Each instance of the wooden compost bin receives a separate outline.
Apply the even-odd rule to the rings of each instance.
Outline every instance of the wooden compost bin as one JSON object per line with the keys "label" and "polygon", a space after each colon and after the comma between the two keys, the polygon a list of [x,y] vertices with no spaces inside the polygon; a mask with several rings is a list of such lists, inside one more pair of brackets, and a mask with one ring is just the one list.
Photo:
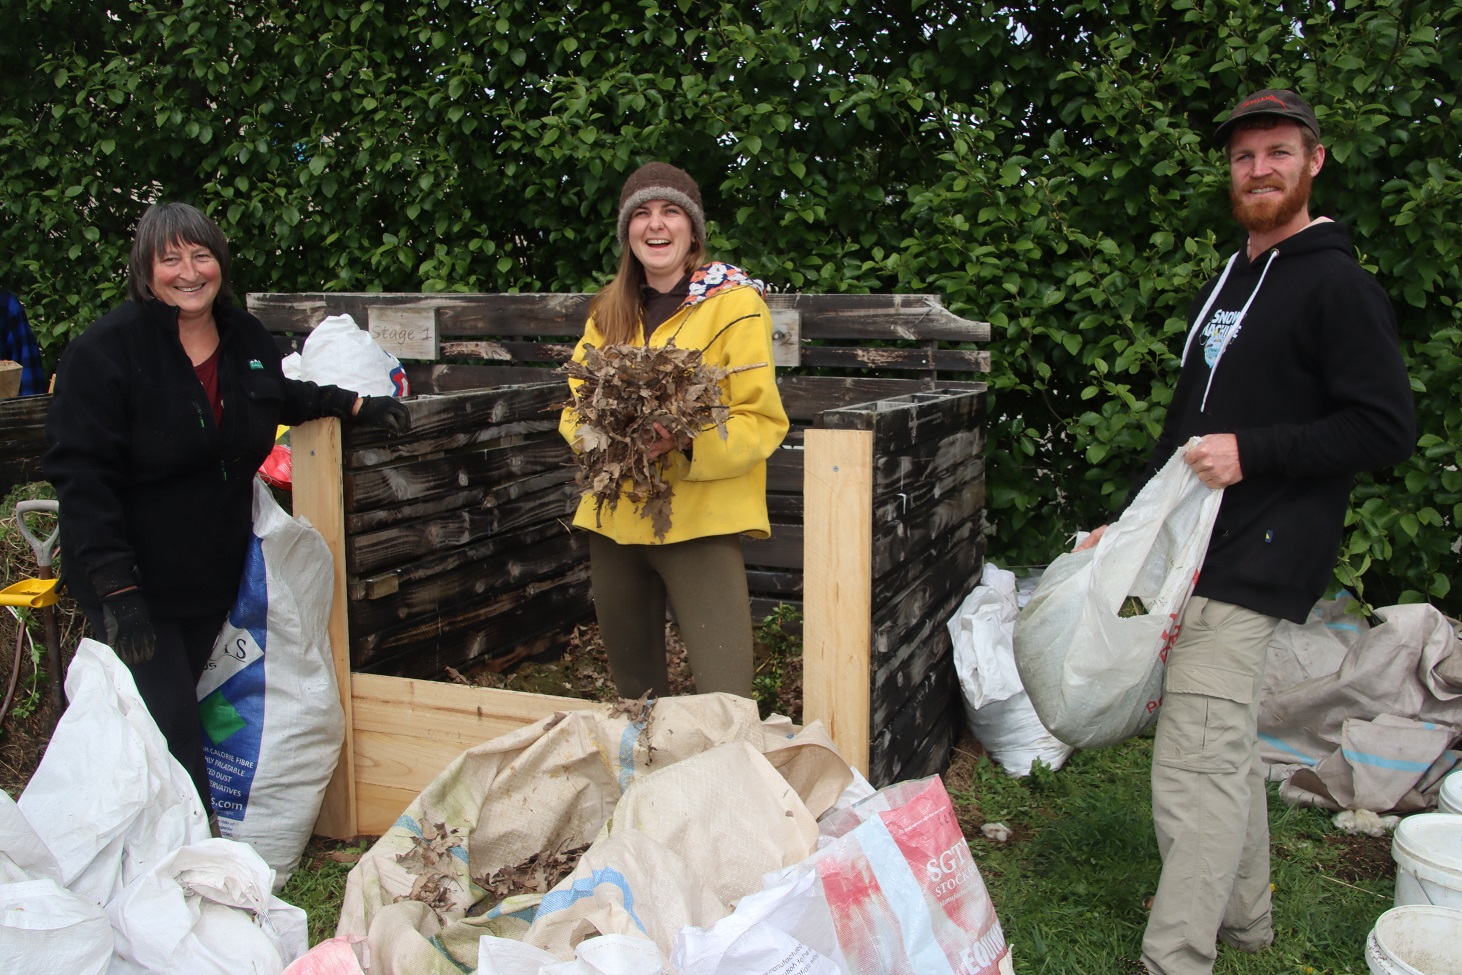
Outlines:
{"label": "wooden compost bin", "polygon": [[[570,453],[556,433],[556,403],[567,394],[560,366],[581,332],[587,295],[249,295],[249,308],[291,348],[328,314],[348,314],[404,359],[412,386],[413,432],[394,442],[326,419],[293,430],[294,508],[324,533],[336,560],[331,636],[347,719],[347,739],[316,830],[343,838],[384,831],[427,783],[464,749],[555,712],[591,706],[591,702],[421,679],[478,661],[498,665],[561,647],[576,623],[593,620],[583,539],[566,528],[574,506]],[[800,604],[804,620],[804,720],[822,719],[846,758],[879,785],[941,769],[961,720],[946,619],[978,579],[984,550],[983,493],[984,384],[961,380],[988,369],[987,325],[957,318],[932,297],[772,295],[779,388],[794,427],[767,467],[772,539],[743,542],[756,619],[781,602]]]}
{"label": "wooden compost bin", "polygon": [[42,480],[41,459],[45,451],[44,419],[52,399],[52,395],[35,395],[0,400],[0,496],[4,496],[14,485]]}

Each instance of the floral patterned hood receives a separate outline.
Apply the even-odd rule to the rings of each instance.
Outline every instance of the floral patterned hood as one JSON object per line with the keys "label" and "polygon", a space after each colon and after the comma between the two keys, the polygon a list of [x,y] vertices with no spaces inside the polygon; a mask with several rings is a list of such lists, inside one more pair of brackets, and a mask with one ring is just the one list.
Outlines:
{"label": "floral patterned hood", "polygon": [[688,289],[689,294],[682,308],[695,305],[722,292],[749,285],[757,289],[758,294],[765,295],[765,284],[760,280],[752,278],[740,268],[723,262],[710,262],[700,267],[692,274]]}

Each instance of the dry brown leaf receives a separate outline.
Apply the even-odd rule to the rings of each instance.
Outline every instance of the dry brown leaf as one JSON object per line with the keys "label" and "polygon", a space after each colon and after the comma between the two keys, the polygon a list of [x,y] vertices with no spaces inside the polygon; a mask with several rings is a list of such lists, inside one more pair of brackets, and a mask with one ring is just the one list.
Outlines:
{"label": "dry brown leaf", "polygon": [[570,401],[559,406],[573,408],[580,416],[577,487],[594,498],[599,519],[605,507],[614,512],[621,498],[629,500],[642,516],[650,520],[657,539],[663,540],[671,526],[672,492],[664,477],[664,459],[648,457],[648,448],[660,438],[653,428],[658,422],[676,441],[693,440],[714,428],[725,439],[729,408],[721,402],[721,381],[734,373],[767,366],[763,362],[728,369],[706,364],[699,349],[681,349],[671,342],[664,346],[608,345],[601,348],[585,345],[583,362],[570,362],[563,368],[569,377],[582,381]]}

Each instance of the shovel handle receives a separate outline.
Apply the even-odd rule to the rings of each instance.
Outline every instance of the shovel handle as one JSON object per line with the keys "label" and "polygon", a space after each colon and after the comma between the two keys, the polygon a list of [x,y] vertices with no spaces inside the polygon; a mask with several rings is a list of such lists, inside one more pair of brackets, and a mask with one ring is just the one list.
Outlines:
{"label": "shovel handle", "polygon": [[59,502],[55,500],[25,500],[16,503],[15,513],[20,532],[30,546],[37,560],[38,566],[43,570],[50,570],[54,548],[60,530],[59,519],[56,527],[43,539],[32,532],[27,524],[26,515],[31,512],[58,516]]}

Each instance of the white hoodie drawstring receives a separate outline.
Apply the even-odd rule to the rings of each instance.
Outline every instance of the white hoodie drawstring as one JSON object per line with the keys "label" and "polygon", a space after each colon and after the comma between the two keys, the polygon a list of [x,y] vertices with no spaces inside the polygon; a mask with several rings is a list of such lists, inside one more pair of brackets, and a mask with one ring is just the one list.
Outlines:
{"label": "white hoodie drawstring", "polygon": [[[1224,331],[1207,382],[1200,405],[1200,413],[1206,409],[1206,401],[1219,363],[1230,341],[1239,328],[1258,292],[1273,261],[1278,255],[1278,248],[1271,248],[1268,259],[1253,290],[1235,319]],[[1236,251],[1230,259],[1207,301],[1195,320],[1195,324],[1188,334],[1180,364],[1186,364],[1186,358],[1194,338],[1202,329],[1210,311],[1240,255],[1241,251]]]}

